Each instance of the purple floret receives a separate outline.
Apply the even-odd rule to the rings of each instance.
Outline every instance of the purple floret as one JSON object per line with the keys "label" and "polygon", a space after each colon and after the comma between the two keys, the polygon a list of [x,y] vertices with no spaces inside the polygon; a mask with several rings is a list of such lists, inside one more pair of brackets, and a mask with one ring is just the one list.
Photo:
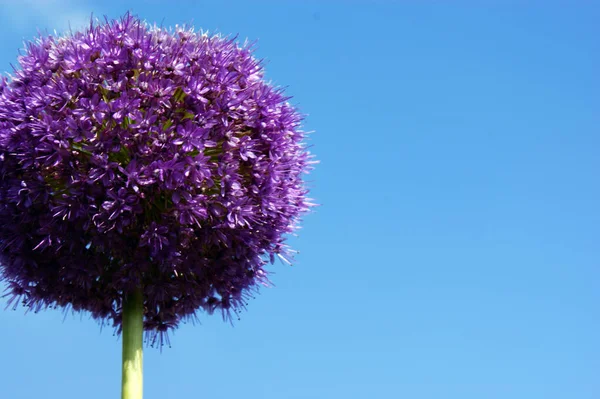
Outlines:
{"label": "purple floret", "polygon": [[227,319],[243,307],[256,288],[268,283],[265,265],[276,256],[289,257],[284,236],[294,230],[301,215],[312,206],[301,174],[309,171],[313,162],[303,140],[302,117],[281,92],[263,81],[263,69],[248,46],[239,46],[232,40],[180,28],[169,30],[150,26],[128,14],[120,20],[91,25],[87,30],[64,37],[42,37],[27,46],[11,79],[0,78],[0,277],[8,287],[9,304],[21,303],[35,310],[50,306],[90,312],[98,321],[112,323],[119,330],[123,298],[137,287],[144,287],[144,327],[152,336],[159,336],[202,311],[221,311]]}

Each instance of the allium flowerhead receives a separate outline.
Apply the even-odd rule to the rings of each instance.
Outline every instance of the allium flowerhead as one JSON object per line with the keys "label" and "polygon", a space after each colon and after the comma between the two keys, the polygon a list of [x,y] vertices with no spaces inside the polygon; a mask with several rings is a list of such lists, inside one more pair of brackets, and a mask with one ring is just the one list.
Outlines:
{"label": "allium flowerhead", "polygon": [[123,296],[143,286],[145,330],[163,333],[198,311],[221,311],[226,316],[243,306],[251,290],[267,282],[264,266],[277,255],[285,257],[284,235],[293,231],[300,215],[311,207],[302,178],[312,162],[300,126],[302,118],[280,91],[263,82],[263,70],[248,46],[239,46],[232,40],[179,28],[168,30],[149,26],[129,14],[120,20],[91,25],[87,30],[62,37],[41,37],[29,45],[12,77],[0,81],[0,272],[8,287],[10,303],[19,301],[36,310],[52,305],[91,313],[94,318],[119,326]]}

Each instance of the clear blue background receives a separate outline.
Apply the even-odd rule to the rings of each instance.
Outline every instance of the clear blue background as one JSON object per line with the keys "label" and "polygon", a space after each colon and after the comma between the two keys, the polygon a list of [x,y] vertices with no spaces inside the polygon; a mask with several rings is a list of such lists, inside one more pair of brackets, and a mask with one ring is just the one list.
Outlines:
{"label": "clear blue background", "polygon": [[[349,399],[378,398],[442,399],[600,399],[600,73],[600,4],[590,1],[369,1],[199,1],[97,2],[0,0],[0,70],[8,71],[24,39],[32,39],[37,29],[65,29],[69,20],[77,27],[91,14],[118,17],[128,9],[150,21],[170,25],[192,21],[197,27],[259,40],[258,56],[268,59],[267,74],[276,84],[285,85],[301,110],[309,114],[305,124],[321,164],[310,177],[313,197],[323,206],[305,218],[304,227],[290,243],[301,252],[294,267],[273,265],[275,288],[263,290],[235,327],[202,315],[202,326],[183,325],[172,338],[173,348],[145,353],[145,398]],[[0,398],[119,398],[120,383],[120,342],[86,315],[66,318],[58,311],[24,315],[22,310],[0,312]]]}

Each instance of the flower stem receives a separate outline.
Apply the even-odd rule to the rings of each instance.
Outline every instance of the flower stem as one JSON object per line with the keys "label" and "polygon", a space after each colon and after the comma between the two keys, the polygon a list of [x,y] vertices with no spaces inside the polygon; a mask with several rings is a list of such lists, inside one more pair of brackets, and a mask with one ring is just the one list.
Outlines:
{"label": "flower stem", "polygon": [[122,319],[122,338],[123,342],[122,351],[122,392],[121,399],[142,399],[143,395],[143,350],[142,346],[143,340],[143,296],[141,288],[137,290],[127,296],[124,301]]}

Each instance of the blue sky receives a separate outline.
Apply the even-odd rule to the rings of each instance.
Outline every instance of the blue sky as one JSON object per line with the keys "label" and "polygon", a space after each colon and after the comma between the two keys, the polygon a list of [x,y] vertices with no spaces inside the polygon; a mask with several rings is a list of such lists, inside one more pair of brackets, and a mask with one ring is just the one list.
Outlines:
{"label": "blue sky", "polygon": [[[289,240],[301,252],[294,266],[272,265],[274,288],[264,289],[233,328],[216,317],[201,316],[202,326],[185,325],[172,336],[173,349],[145,352],[145,398],[350,399],[377,398],[443,399],[591,399],[600,397],[600,184],[599,24],[600,6],[591,1],[437,1],[245,1],[97,2],[0,0],[0,71],[8,71],[24,39],[31,39],[38,29],[64,29],[70,20],[77,27],[91,15],[116,17],[129,10],[149,21],[171,25],[192,21],[196,27],[259,40],[258,56],[267,59],[267,78],[286,87],[294,102],[307,114],[306,129],[315,131],[310,140],[321,163],[309,178],[313,196],[323,205],[306,218],[299,237]],[[117,398],[120,390],[120,341],[85,315],[64,317],[59,310],[27,315],[21,310],[0,312],[1,398]]]}

